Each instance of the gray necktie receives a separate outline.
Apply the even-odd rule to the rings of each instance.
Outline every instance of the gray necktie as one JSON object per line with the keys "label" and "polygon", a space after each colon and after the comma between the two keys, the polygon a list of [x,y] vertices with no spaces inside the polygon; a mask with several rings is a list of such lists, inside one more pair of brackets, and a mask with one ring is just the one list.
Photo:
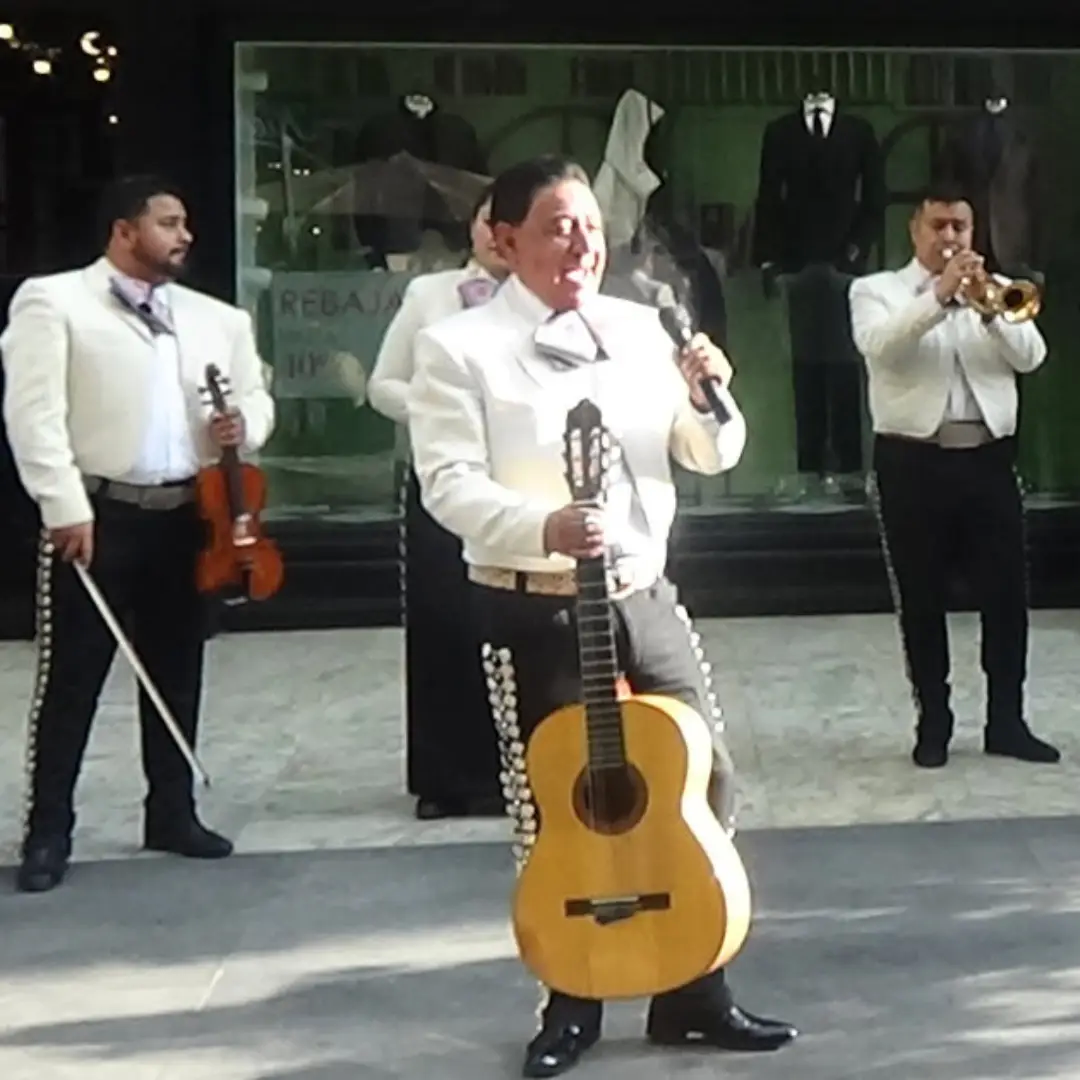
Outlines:
{"label": "gray necktie", "polygon": [[113,276],[110,280],[110,291],[119,302],[143,321],[153,335],[175,335],[175,327],[169,310],[156,287],[152,288],[145,297],[137,295],[133,286],[123,279]]}

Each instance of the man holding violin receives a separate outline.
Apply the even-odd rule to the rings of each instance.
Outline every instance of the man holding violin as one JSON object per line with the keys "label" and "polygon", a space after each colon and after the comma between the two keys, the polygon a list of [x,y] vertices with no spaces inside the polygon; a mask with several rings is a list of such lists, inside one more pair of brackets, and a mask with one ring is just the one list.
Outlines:
{"label": "man holding violin", "polygon": [[1028,609],[1022,500],[1014,472],[1018,407],[1017,376],[1035,371],[1046,357],[1046,344],[1032,317],[1038,312],[1038,293],[1029,282],[1007,283],[986,273],[981,255],[972,251],[973,210],[963,190],[946,181],[926,191],[909,224],[915,257],[901,270],[876,273],[854,282],[850,294],[853,335],[868,367],[870,408],[875,433],[873,495],[917,713],[914,763],[925,769],[945,766],[954,727],[949,684],[949,655],[946,620],[948,569],[959,558],[971,582],[982,620],[982,663],[988,690],[983,744],[986,753],[1034,763],[1057,763],[1059,752],[1032,733],[1025,720],[1023,700],[1028,648]]}
{"label": "man holding violin", "polygon": [[[61,884],[67,869],[75,820],[74,792],[98,699],[117,643],[70,564],[87,567],[108,604],[130,629],[132,644],[190,746],[195,744],[202,684],[207,609],[195,583],[196,559],[205,537],[194,493],[198,471],[216,463],[224,446],[256,451],[272,433],[274,410],[247,313],[177,284],[193,241],[183,200],[171,185],[155,177],[132,177],[115,182],[103,196],[104,256],[87,268],[26,280],[12,299],[8,325],[0,340],[5,375],[4,418],[19,476],[39,508],[43,527],[38,570],[38,672],[29,725],[27,760],[30,790],[17,888],[40,893]],[[195,813],[192,772],[144,692],[139,699],[143,765],[148,787],[144,819],[145,848],[196,858],[224,858],[232,853],[232,843],[203,826]],[[204,374],[209,363],[219,367],[231,390],[229,414],[215,415],[205,397]]]}

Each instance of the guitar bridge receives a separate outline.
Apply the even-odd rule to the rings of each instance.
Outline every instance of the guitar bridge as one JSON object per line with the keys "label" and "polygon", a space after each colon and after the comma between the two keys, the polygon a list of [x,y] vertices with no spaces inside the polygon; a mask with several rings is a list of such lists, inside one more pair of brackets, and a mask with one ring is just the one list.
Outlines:
{"label": "guitar bridge", "polygon": [[604,926],[627,920],[637,913],[645,911],[664,911],[670,909],[670,893],[653,893],[596,900],[585,898],[568,899],[565,903],[564,909],[567,917],[592,917],[598,925]]}

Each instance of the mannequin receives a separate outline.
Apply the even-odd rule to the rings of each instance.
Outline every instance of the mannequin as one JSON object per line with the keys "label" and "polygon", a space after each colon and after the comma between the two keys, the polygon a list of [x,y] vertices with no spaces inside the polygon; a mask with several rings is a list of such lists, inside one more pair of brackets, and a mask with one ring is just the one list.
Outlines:
{"label": "mannequin", "polygon": [[1042,280],[1042,262],[1037,190],[1038,164],[1034,147],[1015,105],[1000,90],[992,89],[978,112],[961,118],[951,126],[938,166],[940,173],[958,181],[971,198],[975,217],[974,248],[983,255],[990,270],[1012,276]]}
{"label": "mannequin", "polygon": [[[426,87],[418,86],[398,98],[395,108],[371,118],[362,128],[354,151],[355,161],[386,160],[402,150],[416,158],[483,175],[487,175],[487,163],[475,128],[461,117],[440,111],[437,96]],[[375,263],[384,267],[407,265],[408,256],[417,251],[425,228],[438,229],[450,251],[465,251],[468,247],[467,226],[442,221],[418,198],[417,213],[413,218],[390,218],[373,215],[357,215],[354,220],[359,242],[373,249]]]}
{"label": "mannequin", "polygon": [[853,277],[867,272],[868,257],[883,225],[885,198],[883,161],[879,144],[870,123],[841,109],[827,85],[813,86],[794,110],[770,122],[764,130],[751,259],[762,268],[766,296],[774,297],[778,281],[786,287],[791,342],[797,437],[797,495],[815,490],[859,498],[863,489],[862,364],[851,337],[847,290]]}

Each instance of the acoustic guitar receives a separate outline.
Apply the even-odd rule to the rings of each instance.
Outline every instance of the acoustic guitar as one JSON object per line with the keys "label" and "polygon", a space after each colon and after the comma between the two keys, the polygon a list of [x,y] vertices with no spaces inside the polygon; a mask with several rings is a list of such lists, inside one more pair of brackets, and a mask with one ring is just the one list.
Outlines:
{"label": "acoustic guitar", "polygon": [[[696,711],[679,701],[656,695],[621,695],[607,559],[599,558],[577,562],[577,614],[583,702],[560,709],[542,720],[529,740],[524,762],[539,821],[535,842],[518,879],[513,902],[513,926],[522,963],[547,987],[575,996],[598,999],[647,996],[678,988],[727,964],[740,951],[748,935],[751,916],[750,885],[742,861],[707,800],[714,751],[708,725]],[[565,435],[566,474],[573,501],[583,505],[601,505],[610,444],[598,406],[585,399],[568,413]]]}

